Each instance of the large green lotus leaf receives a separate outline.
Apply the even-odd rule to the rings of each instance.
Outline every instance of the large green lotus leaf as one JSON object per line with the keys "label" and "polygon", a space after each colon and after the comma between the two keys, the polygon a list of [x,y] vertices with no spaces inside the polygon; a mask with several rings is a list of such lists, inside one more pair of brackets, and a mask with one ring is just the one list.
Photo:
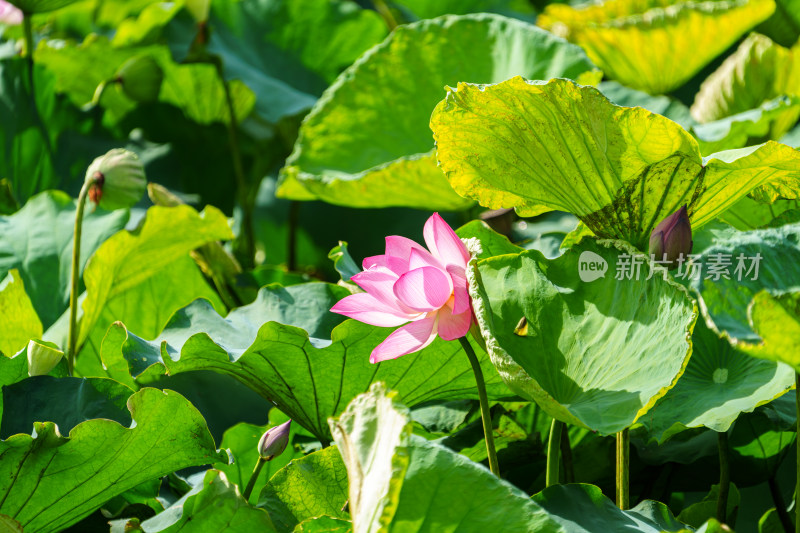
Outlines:
{"label": "large green lotus leaf", "polygon": [[[243,489],[248,483],[259,456],[258,451],[259,440],[266,430],[286,421],[288,417],[276,409],[271,409],[269,422],[265,427],[246,423],[239,423],[227,430],[223,436],[220,448],[228,450],[235,460],[230,464],[218,463],[213,467],[225,473],[227,479],[236,484]],[[303,456],[302,452],[296,449],[294,445],[299,426],[295,424],[291,426],[289,441],[283,453],[263,466],[255,484],[255,489],[251,495],[250,503],[255,504],[258,500],[259,491],[274,474],[293,460]]]}
{"label": "large green lotus leaf", "polygon": [[[788,49],[776,44],[763,35],[752,33],[741,44],[735,53],[728,57],[719,68],[705,80],[696,96],[691,109],[693,117],[701,122],[709,122],[757,108],[766,102],[780,96],[800,96],[800,53],[798,48]],[[800,115],[800,111],[796,107],[792,107],[773,119],[769,132],[769,138],[778,139],[794,125]]]}
{"label": "large green lotus leaf", "polygon": [[465,79],[477,82],[498,82],[515,75],[547,79],[556,76],[576,78],[595,69],[581,49],[528,24],[492,14],[443,17],[398,27],[384,42],[370,50],[338,78],[326,92],[302,124],[298,141],[282,172],[278,196],[301,200],[317,198],[333,203],[355,207],[382,207],[394,205],[447,210],[462,208],[471,203],[455,194],[442,177],[432,153],[433,145],[427,126],[431,112],[441,97],[443,85]]}
{"label": "large green lotus leaf", "polygon": [[789,200],[778,199],[772,202],[767,203],[755,200],[749,196],[745,196],[720,216],[720,220],[731,225],[738,230],[745,231],[763,228],[768,226],[773,227],[773,221],[779,222],[781,215],[788,212],[800,208],[800,203],[799,199]]}
{"label": "large green lotus leaf", "polygon": [[205,472],[203,482],[195,487],[163,512],[140,523],[137,519],[113,521],[111,529],[111,533],[122,533],[130,531],[145,531],[149,533],[198,533],[232,531],[273,533],[276,531],[268,514],[262,510],[250,506],[243,498],[237,486],[228,479],[222,471],[210,469]]}
{"label": "large green lotus leaf", "polygon": [[468,223],[458,229],[456,234],[463,239],[477,239],[480,244],[480,251],[475,255],[480,259],[506,254],[515,254],[520,252],[524,249],[512,243],[507,237],[496,232],[489,227],[485,222],[476,220]]}
{"label": "large green lotus leaf", "polygon": [[9,357],[21,350],[30,339],[40,339],[43,332],[42,324],[25,290],[24,284],[17,270],[12,268],[0,283],[0,354]]}
{"label": "large green lotus leaf", "polygon": [[535,6],[527,2],[515,0],[395,0],[391,4],[402,6],[420,19],[432,18],[448,14],[455,15],[465,15],[471,13],[496,13],[511,17],[523,19],[535,19]]}
{"label": "large green lotus leaf", "polygon": [[52,422],[36,423],[34,436],[17,434],[0,443],[0,453],[3,457],[0,467],[0,493],[6,494],[0,505],[0,512],[20,522],[27,532],[58,532],[99,508],[105,501],[144,482],[186,467],[211,463],[220,459],[212,439],[201,416],[192,405],[176,392],[144,389],[129,397],[128,408],[135,423],[130,429],[110,420],[97,419],[84,422],[74,427],[67,438],[61,436]]}
{"label": "large green lotus leaf", "polygon": [[[46,330],[68,308],[74,223],[76,203],[69,195],[59,191],[47,191],[33,197],[15,214],[0,218],[0,276],[5,277],[11,269],[17,269],[35,309]],[[127,210],[108,211],[86,209],[82,229],[80,266],[81,270],[98,247],[127,223],[129,215]]]}
{"label": "large green lotus leaf", "polygon": [[532,496],[532,500],[538,504],[556,520],[560,527],[553,531],[575,533],[591,533],[601,531],[632,531],[653,533],[685,531],[685,526],[675,518],[665,504],[651,500],[645,500],[632,509],[622,511],[595,486],[586,484],[563,484],[551,486]]}
{"label": "large green lotus leaf", "polygon": [[[691,287],[699,296],[700,306],[707,323],[717,332],[735,341],[759,344],[761,339],[750,323],[748,308],[758,293],[764,290],[776,295],[800,291],[800,224],[743,232],[723,232],[699,253],[694,261],[703,267],[695,269]],[[791,341],[790,336],[785,335],[781,345]],[[766,305],[770,297],[763,295],[761,302]],[[775,306],[767,305],[763,308],[777,310]],[[713,272],[719,268],[719,276]],[[792,357],[791,351],[784,357]],[[791,320],[784,325],[791,326]]]}
{"label": "large green lotus leaf", "polygon": [[[609,435],[630,426],[673,386],[684,370],[691,352],[690,336],[697,316],[697,308],[683,288],[656,273],[648,281],[649,267],[642,264],[639,277],[615,279],[625,261],[645,260],[642,254],[630,255],[632,248],[617,248],[613,242],[585,239],[555,260],[546,260],[539,252],[529,251],[514,255],[505,255],[479,261],[467,270],[476,317],[493,362],[506,383],[517,393],[536,402],[553,417]],[[590,262],[596,266],[593,272],[588,270]]]}
{"label": "large green lotus leaf", "polygon": [[[277,405],[282,411],[322,440],[330,440],[326,419],[340,413],[350,400],[377,381],[384,381],[400,392],[404,401],[412,405],[435,399],[475,399],[477,395],[471,367],[459,343],[438,339],[421,352],[374,365],[369,363],[369,354],[392,330],[388,328],[377,328],[328,312],[334,303],[350,292],[346,288],[324,283],[310,283],[287,287],[271,286],[262,288],[256,302],[233,311],[223,319],[208,302],[199,300],[174,314],[161,334],[151,342],[127,332],[122,324],[115,324],[109,331],[102,348],[104,365],[121,381],[127,373],[144,383],[163,373],[173,374],[196,370],[211,370],[232,376]],[[490,396],[495,399],[512,396],[492,366],[485,352],[473,344],[479,355]]]}
{"label": "large green lotus leaf", "polygon": [[688,107],[678,100],[670,96],[660,95],[655,96],[626,86],[614,81],[604,81],[596,86],[609,100],[618,105],[626,107],[642,107],[652,112],[666,117],[676,122],[688,130],[697,122],[692,118]]}
{"label": "large green lotus leaf", "polygon": [[348,480],[347,471],[337,447],[331,446],[295,460],[275,473],[260,493],[258,500],[258,507],[267,510],[277,530],[291,532],[296,525],[310,518],[321,516],[328,516],[348,520],[349,514],[345,511],[348,499]]}
{"label": "large green lotus leaf", "polygon": [[787,199],[800,195],[797,173],[800,168],[800,154],[789,147],[771,141],[755,147],[718,153],[702,159],[695,139],[675,122],[641,108],[616,107],[596,89],[558,78],[545,83],[516,78],[491,86],[460,83],[457,89],[450,89],[431,117],[439,164],[457,193],[475,199],[488,208],[515,207],[522,216],[540,213],[542,206],[574,213],[599,237],[623,239],[644,250],[653,227],[686,203],[693,228],[701,227],[758,186],[769,184]]}
{"label": "large green lotus leaf", "polygon": [[537,21],[539,25],[583,47],[591,59],[611,78],[631,87],[653,94],[667,93],[681,86],[707,64],[731,45],[748,30],[771,15],[775,8],[774,0],[721,0],[700,3],[687,1],[661,0],[613,0],[598,4],[576,7],[565,4],[549,4]]}
{"label": "large green lotus leaf", "polygon": [[[57,139],[62,130],[75,126],[71,121],[68,126],[65,120],[58,120],[61,109],[57,104],[53,75],[39,68],[34,68],[34,79],[35,93],[32,94],[27,82],[29,66],[24,58],[6,58],[0,64],[0,122],[3,126],[0,130],[0,176],[7,180],[16,202],[23,202],[36,193],[57,186],[61,180],[54,168],[54,154],[47,148],[56,146]],[[33,108],[29,102],[36,99],[37,109]],[[45,130],[41,123],[48,125]]]}
{"label": "large green lotus leaf", "polygon": [[9,3],[17,7],[25,13],[30,14],[41,13],[55,10],[64,7],[77,1],[78,0],[9,0]]}
{"label": "large green lotus leaf", "polygon": [[77,425],[88,420],[103,418],[116,421],[124,426],[129,426],[132,418],[126,407],[127,399],[135,392],[128,387],[113,380],[105,378],[56,378],[49,376],[36,376],[2,388],[4,414],[0,428],[0,438],[5,439],[12,435],[23,433],[30,433],[36,422],[52,422],[57,425],[59,433],[68,434]]}
{"label": "large green lotus leaf", "polygon": [[754,358],[732,347],[728,341],[718,336],[701,321],[696,324],[692,337],[693,351],[687,367],[675,386],[666,393],[646,415],[638,421],[648,429],[650,438],[662,442],[674,434],[688,427],[704,426],[719,432],[727,431],[741,413],[749,412],[783,394],[794,386],[795,372],[789,365]]}
{"label": "large green lotus leaf", "polygon": [[555,521],[523,492],[492,474],[484,467],[442,446],[412,435],[413,423],[408,409],[398,403],[396,392],[388,392],[382,383],[376,383],[367,392],[356,397],[337,420],[330,419],[331,430],[347,469],[349,484],[349,504],[355,533],[384,531],[405,533],[451,531],[464,533],[488,531],[510,532],[557,531]]}
{"label": "large green lotus leaf", "polygon": [[152,338],[159,334],[173,313],[197,298],[206,298],[219,309],[224,309],[222,302],[206,281],[198,267],[188,254],[193,250],[211,241],[232,239],[232,233],[224,214],[210,205],[200,214],[188,206],[167,207],[153,206],[149,210],[137,230],[119,232],[99,247],[85,271],[86,297],[82,304],[83,315],[80,321],[79,350],[76,360],[77,369],[83,376],[108,375],[101,365],[99,354],[102,340],[109,326],[117,320],[123,320],[143,336]]}

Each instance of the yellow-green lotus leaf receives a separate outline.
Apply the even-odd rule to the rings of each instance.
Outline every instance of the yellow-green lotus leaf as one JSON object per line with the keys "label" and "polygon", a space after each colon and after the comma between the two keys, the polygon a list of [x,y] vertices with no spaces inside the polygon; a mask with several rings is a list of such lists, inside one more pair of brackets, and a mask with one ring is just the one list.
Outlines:
{"label": "yellow-green lotus leaf", "polygon": [[575,8],[567,4],[549,4],[537,22],[540,26],[583,47],[589,56],[609,77],[629,86],[653,94],[667,93],[681,86],[708,63],[734,43],[747,31],[771,15],[775,8],[774,0],[716,0],[703,2],[659,0],[612,0]]}

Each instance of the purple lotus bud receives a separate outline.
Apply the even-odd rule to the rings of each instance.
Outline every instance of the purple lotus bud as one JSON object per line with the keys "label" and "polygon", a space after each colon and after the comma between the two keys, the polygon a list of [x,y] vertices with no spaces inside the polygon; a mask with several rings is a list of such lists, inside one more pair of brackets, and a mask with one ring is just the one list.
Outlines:
{"label": "purple lotus bud", "polygon": [[291,419],[285,423],[268,429],[262,436],[258,444],[258,451],[261,458],[267,461],[270,461],[281,454],[285,449],[288,443],[290,431]]}
{"label": "purple lotus bud", "polygon": [[685,261],[693,246],[691,226],[685,204],[679,210],[662,220],[652,231],[649,243],[649,253],[658,261],[665,260],[670,271],[678,266],[678,260],[682,255]]}

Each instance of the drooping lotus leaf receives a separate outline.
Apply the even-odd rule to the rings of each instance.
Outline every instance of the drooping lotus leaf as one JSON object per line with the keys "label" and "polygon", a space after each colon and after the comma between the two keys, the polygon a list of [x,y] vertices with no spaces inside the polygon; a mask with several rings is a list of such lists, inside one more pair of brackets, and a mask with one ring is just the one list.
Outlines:
{"label": "drooping lotus leaf", "polygon": [[22,349],[30,339],[40,339],[43,331],[41,322],[27,294],[19,273],[16,269],[11,269],[0,283],[0,354],[10,357]]}
{"label": "drooping lotus leaf", "polygon": [[[276,409],[271,409],[269,423],[265,426],[258,426],[253,424],[243,423],[236,424],[225,432],[219,448],[229,450],[234,459],[231,464],[218,463],[213,466],[224,473],[229,481],[236,484],[243,490],[247,485],[258,458],[258,442],[266,430],[288,420],[286,416]],[[290,431],[289,443],[283,453],[264,465],[258,477],[249,501],[253,504],[257,503],[260,490],[273,475],[291,461],[304,455],[293,446],[299,425],[293,424]]]}
{"label": "drooping lotus leaf", "polygon": [[[76,202],[68,195],[59,191],[47,191],[34,196],[15,214],[0,218],[0,277],[5,277],[11,269],[17,269],[26,291],[45,329],[52,325],[68,307],[73,236]],[[80,266],[84,268],[89,258],[102,243],[127,223],[129,215],[127,210],[109,211],[86,209],[82,232]]]}
{"label": "drooping lotus leaf", "polygon": [[681,527],[664,504],[648,501],[628,511],[621,511],[596,487],[589,485],[557,485],[531,498],[514,486],[490,473],[487,469],[441,445],[411,435],[412,424],[409,411],[397,403],[395,394],[376,383],[368,392],[356,398],[338,420],[331,420],[331,427],[348,471],[350,494],[349,502],[355,533],[371,531],[430,533],[441,531],[483,532],[488,530],[502,532],[568,532],[622,531],[632,528],[645,532],[680,531]]}
{"label": "drooping lotus leaf", "polygon": [[477,82],[498,82],[517,75],[546,79],[556,76],[576,78],[595,69],[581,49],[529,24],[495,15],[449,16],[398,27],[383,43],[371,49],[338,78],[303,121],[295,148],[282,172],[277,196],[299,200],[321,199],[327,202],[355,207],[408,206],[429,209],[454,210],[471,203],[454,193],[442,176],[432,153],[433,143],[427,126],[431,112],[441,97],[443,85],[465,79]]}
{"label": "drooping lotus leaf", "polygon": [[276,532],[268,514],[262,510],[250,506],[243,498],[238,487],[227,479],[223,472],[210,468],[205,474],[203,482],[195,487],[163,512],[140,523],[137,519],[131,520],[119,520],[112,522],[111,533],[123,533],[129,531],[145,531],[149,533],[182,533],[214,531],[246,531],[270,533]]}
{"label": "drooping lotus leaf", "polygon": [[[749,320],[751,315],[755,321],[756,308],[749,309],[756,295],[764,290],[777,296],[800,291],[800,225],[787,225],[781,227],[742,232],[725,232],[698,253],[694,261],[703,267],[695,270],[695,278],[691,282],[691,289],[698,294],[701,309],[708,325],[720,334],[724,334],[732,340],[757,344],[762,341]],[[762,309],[779,310],[767,302],[771,299],[763,294],[757,307],[766,304]],[[780,357],[796,358],[798,351],[790,352]],[[783,334],[781,343],[790,342],[791,336]],[[783,360],[793,366],[799,361]],[[790,320],[784,327],[792,325]],[[739,349],[744,350],[743,344]]]}
{"label": "drooping lotus leaf", "polygon": [[[800,97],[800,47],[788,49],[776,44],[763,35],[752,33],[744,40],[735,53],[728,57],[719,68],[704,81],[690,110],[695,119],[701,122],[709,122],[757,108],[766,102],[781,96]],[[800,115],[800,109],[794,106],[772,117],[769,132],[769,138],[778,139],[794,125]]]}
{"label": "drooping lotus leaf", "polygon": [[[697,308],[684,289],[657,272],[649,279],[651,272],[642,255],[622,244],[585,238],[556,259],[548,261],[537,251],[494,257],[471,264],[468,274],[476,317],[493,362],[509,387],[522,396],[535,401],[552,417],[609,435],[630,426],[673,386],[684,370],[691,352],[690,336],[697,314]],[[639,273],[628,268],[636,259],[640,264]]]}
{"label": "drooping lotus leaf", "polygon": [[222,302],[203,277],[202,273],[189,255],[192,250],[212,241],[232,239],[232,234],[225,215],[210,205],[199,215],[192,207],[185,206],[169,207],[152,206],[136,231],[119,232],[100,246],[85,271],[86,297],[82,305],[83,315],[80,321],[79,350],[76,360],[76,370],[83,376],[106,376],[108,372],[101,366],[99,353],[102,340],[108,328],[114,321],[123,320],[143,336],[154,337],[160,333],[172,313],[198,298],[206,298],[219,309],[224,309]]}
{"label": "drooping lotus leaf", "polygon": [[755,188],[767,183],[787,199],[800,196],[800,152],[771,141],[759,146],[723,152],[702,159],[695,139],[675,122],[641,108],[625,108],[614,105],[597,90],[560,79],[543,82],[527,81],[518,77],[499,84],[483,86],[461,83],[456,90],[450,89],[431,117],[439,163],[455,191],[491,208],[515,207],[522,216],[537,214],[544,208],[574,212],[598,237],[624,239],[644,250],[653,227],[686,203],[693,228],[700,228]]}
{"label": "drooping lotus leaf", "polygon": [[539,25],[583,47],[591,59],[611,78],[631,87],[653,94],[667,93],[681,86],[702,68],[736,41],[740,36],[770,15],[775,9],[774,0],[717,0],[710,2],[700,2],[665,0],[613,0],[597,4],[575,7],[565,4],[549,4],[537,21]]}
{"label": "drooping lotus leaf", "polygon": [[52,422],[35,423],[35,437],[19,434],[0,442],[0,453],[3,457],[0,467],[0,493],[5,494],[0,507],[0,512],[17,520],[27,531],[48,532],[60,531],[96,510],[107,500],[146,481],[186,467],[211,463],[221,459],[202,417],[191,404],[175,392],[144,389],[130,396],[128,407],[135,424],[132,428],[126,428],[111,420],[97,419],[84,422],[74,427],[68,437],[61,436]]}
{"label": "drooping lotus leaf", "polygon": [[[459,343],[438,339],[421,352],[373,365],[369,363],[369,354],[393,330],[371,326],[328,312],[334,303],[350,292],[346,288],[324,283],[308,283],[288,287],[270,286],[262,288],[256,301],[233,311],[223,318],[206,301],[196,301],[176,313],[154,341],[147,341],[127,331],[122,324],[112,325],[103,343],[102,358],[111,375],[125,382],[133,377],[143,384],[164,373],[174,374],[194,370],[211,370],[232,376],[277,405],[280,410],[321,439],[330,440],[326,419],[342,411],[350,400],[377,381],[384,381],[400,392],[404,401],[412,406],[433,399],[475,399],[477,395],[471,367]],[[473,343],[479,355],[490,396],[495,399],[511,397],[510,393],[492,366],[486,353]]]}
{"label": "drooping lotus leaf", "polygon": [[343,519],[349,518],[349,513],[345,511],[348,498],[348,482],[347,471],[337,447],[331,446],[295,460],[275,473],[258,495],[258,507],[267,510],[278,531],[293,531],[297,524],[307,519],[319,516],[327,516]]}
{"label": "drooping lotus leaf", "polygon": [[696,325],[692,337],[693,351],[687,367],[675,386],[666,393],[647,414],[638,421],[647,428],[650,437],[661,442],[688,427],[704,426],[719,432],[727,431],[741,413],[749,412],[783,394],[794,386],[795,371],[786,364],[756,359],[732,347],[728,341],[718,336],[700,320]]}
{"label": "drooping lotus leaf", "polygon": [[554,520],[523,492],[492,474],[484,467],[442,446],[412,435],[412,421],[409,411],[398,402],[396,393],[388,391],[382,383],[376,383],[366,392],[353,399],[339,419],[330,421],[331,431],[347,468],[349,483],[349,503],[354,533],[378,531],[428,532],[454,530],[466,533],[490,530],[500,532],[526,532],[556,530]]}

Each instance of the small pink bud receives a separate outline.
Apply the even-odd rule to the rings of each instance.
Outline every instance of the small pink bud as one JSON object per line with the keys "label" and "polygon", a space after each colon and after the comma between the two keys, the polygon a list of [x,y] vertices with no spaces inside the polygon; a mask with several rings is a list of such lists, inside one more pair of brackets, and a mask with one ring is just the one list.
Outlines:
{"label": "small pink bud", "polygon": [[262,459],[269,461],[278,456],[284,451],[288,443],[290,431],[291,419],[283,424],[268,429],[262,436],[258,444],[258,453]]}
{"label": "small pink bud", "polygon": [[649,243],[649,253],[657,260],[666,260],[669,270],[678,267],[678,260],[681,256],[686,257],[691,251],[693,246],[691,226],[686,205],[661,221],[652,231]]}

